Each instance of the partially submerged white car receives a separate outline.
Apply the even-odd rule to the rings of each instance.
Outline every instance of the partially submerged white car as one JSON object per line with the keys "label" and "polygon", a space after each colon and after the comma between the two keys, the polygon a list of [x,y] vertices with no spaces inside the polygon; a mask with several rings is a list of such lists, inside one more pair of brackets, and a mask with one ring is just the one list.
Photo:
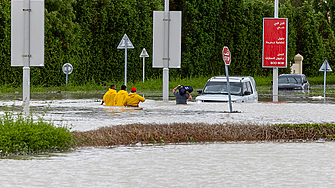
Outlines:
{"label": "partially submerged white car", "polygon": [[[253,77],[234,76],[230,76],[229,81],[231,97],[231,101],[240,103],[243,102],[258,102],[258,96],[256,84]],[[203,89],[196,91],[202,95],[197,96],[195,100],[197,102],[229,102],[227,83],[227,79],[226,76],[216,76],[209,79]]]}

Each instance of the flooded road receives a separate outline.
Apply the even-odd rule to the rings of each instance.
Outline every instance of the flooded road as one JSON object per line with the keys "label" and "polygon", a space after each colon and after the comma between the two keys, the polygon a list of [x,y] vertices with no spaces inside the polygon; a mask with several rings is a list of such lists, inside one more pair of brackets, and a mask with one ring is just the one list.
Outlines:
{"label": "flooded road", "polygon": [[[106,126],[134,123],[171,123],[176,122],[205,123],[240,122],[247,122],[261,124],[286,123],[325,123],[323,122],[335,123],[334,107],[335,103],[335,97],[333,93],[327,94],[326,99],[322,98],[317,92],[323,88],[319,85],[317,89],[306,94],[297,93],[285,95],[279,95],[279,103],[272,103],[272,96],[268,88],[259,88],[259,103],[233,103],[233,110],[242,113],[223,113],[229,111],[229,103],[200,103],[189,101],[187,105],[176,105],[174,97],[171,93],[168,102],[163,102],[161,93],[158,91],[147,91],[139,94],[144,96],[147,100],[139,105],[144,110],[136,110],[120,107],[108,107],[100,105],[103,91],[81,92],[40,93],[35,93],[31,95],[30,112],[37,116],[43,116],[44,120],[56,122],[54,124],[61,124],[71,126],[73,130],[84,131],[95,129]],[[18,100],[14,101],[12,96],[5,96],[8,98],[0,101],[1,106],[14,107],[17,111],[21,110],[22,103],[19,99],[19,95],[15,96]],[[193,93],[194,99],[197,93]],[[12,97],[11,101],[8,97]]]}
{"label": "flooded road", "polygon": [[[0,159],[0,177],[1,187],[182,187],[186,186],[201,187],[333,187],[335,183],[335,165],[332,161],[335,151],[335,142],[286,143],[268,142],[261,143],[245,142],[231,143],[208,143],[164,145],[105,148],[83,148],[70,152],[24,157],[28,160]],[[138,93],[147,98],[146,102],[139,104],[144,110],[134,110],[118,107],[105,107],[100,105],[103,92],[62,92],[60,93],[39,93],[31,95],[31,112],[36,116],[43,116],[44,120],[56,122],[55,124],[66,125],[77,131],[93,130],[101,127],[135,123],[169,123],[176,122],[207,123],[246,122],[262,124],[283,123],[303,123],[324,122],[335,123],[335,105],[332,94],[327,95],[326,100],[315,95],[296,94],[279,96],[280,103],[271,103],[272,96],[265,92],[260,92],[258,103],[233,103],[233,110],[241,113],[224,113],[230,109],[228,103],[201,103],[191,102],[187,105],[176,105],[172,95],[168,102],[162,102],[161,94],[157,92]],[[21,108],[20,94],[15,101],[13,96],[1,96],[0,105],[13,108],[18,112]]]}
{"label": "flooded road", "polygon": [[269,143],[226,143],[152,146],[146,147],[120,147],[111,149],[103,148],[83,148],[70,153],[62,153],[50,155],[30,157],[30,160],[12,160],[6,159],[0,160],[0,177],[1,187],[114,187],[118,188],[129,187],[229,187],[335,187],[335,165],[332,161],[335,154],[335,143],[331,142],[321,143]]}

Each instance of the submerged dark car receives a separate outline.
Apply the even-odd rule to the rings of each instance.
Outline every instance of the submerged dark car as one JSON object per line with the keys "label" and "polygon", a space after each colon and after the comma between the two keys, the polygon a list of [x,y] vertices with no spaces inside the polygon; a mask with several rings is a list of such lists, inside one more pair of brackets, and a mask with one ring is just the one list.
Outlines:
{"label": "submerged dark car", "polygon": [[[281,90],[300,90],[304,92],[305,91],[309,91],[310,84],[309,83],[305,75],[303,74],[282,74],[278,76],[278,89]],[[271,89],[272,91],[272,86]]]}

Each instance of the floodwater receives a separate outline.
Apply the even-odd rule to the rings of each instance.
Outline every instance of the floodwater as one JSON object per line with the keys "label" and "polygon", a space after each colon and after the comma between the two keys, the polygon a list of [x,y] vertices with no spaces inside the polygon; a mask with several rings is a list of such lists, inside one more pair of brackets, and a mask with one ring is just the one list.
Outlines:
{"label": "floodwater", "polygon": [[[317,187],[333,187],[335,183],[335,164],[331,161],[335,153],[335,142],[321,142],[300,143],[254,142],[208,143],[162,145],[146,146],[140,144],[132,147],[123,146],[110,148],[96,147],[82,148],[69,152],[64,152],[22,157],[0,160],[0,177],[1,187],[186,187]],[[280,103],[272,103],[272,95],[265,89],[259,88],[259,103],[233,103],[233,110],[241,113],[226,113],[230,106],[226,103],[197,103],[192,101],[185,105],[176,105],[172,95],[168,102],[163,102],[160,92],[138,92],[148,100],[140,105],[144,110],[130,110],[126,108],[114,107],[105,107],[100,105],[103,92],[84,92],[39,93],[31,95],[30,110],[35,116],[42,116],[45,120],[54,122],[58,125],[66,125],[77,131],[93,130],[101,127],[135,123],[161,123],[184,122],[222,123],[227,122],[248,122],[261,124],[284,123],[303,123],[324,122],[335,123],[335,104],[334,95],[330,92],[324,100],[322,92],[313,90],[306,94],[288,94],[279,96]],[[21,110],[20,94],[0,96],[0,105],[11,107],[16,111]],[[15,96],[19,100],[13,100]]]}
{"label": "floodwater", "polygon": [[73,152],[31,157],[30,160],[0,160],[0,177],[1,187],[121,187],[223,187],[335,187],[335,165],[332,161],[335,154],[335,143],[331,142],[319,143],[270,143],[226,143],[152,146],[140,147],[119,147],[110,149],[104,148],[83,148]]}

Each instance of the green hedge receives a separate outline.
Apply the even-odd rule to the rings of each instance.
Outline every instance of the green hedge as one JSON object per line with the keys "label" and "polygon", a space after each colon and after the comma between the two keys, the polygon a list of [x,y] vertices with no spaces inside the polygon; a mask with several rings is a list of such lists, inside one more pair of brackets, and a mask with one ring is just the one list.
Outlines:
{"label": "green hedge", "polygon": [[[47,86],[60,86],[65,84],[65,75],[61,69],[64,63],[72,63],[74,70],[68,81],[75,85],[82,85],[88,83],[94,83],[98,85],[107,85],[124,79],[124,50],[118,50],[117,47],[124,34],[128,35],[135,48],[128,50],[127,79],[132,82],[142,79],[142,60],[139,56],[144,47],[148,52],[151,58],[146,58],[146,79],[156,79],[162,77],[162,69],[152,68],[152,40],[153,11],[160,11],[164,10],[163,1],[159,0],[46,0],[45,4],[45,67],[31,67],[31,85]],[[262,22],[264,17],[273,17],[274,4],[266,0],[186,0],[182,1],[170,0],[170,11],[182,11],[182,67],[178,69],[170,69],[170,78],[182,78],[221,75],[225,73],[221,54],[223,46],[228,46],[232,55],[232,62],[229,68],[230,75],[270,76],[273,70],[262,68]],[[299,2],[297,7],[293,7],[289,1],[280,1],[279,12],[279,17],[288,18],[289,27],[288,50],[288,68],[290,61],[294,63],[294,56],[299,53],[304,57],[303,72],[308,76],[316,76],[321,75],[318,69],[326,58],[332,67],[335,63],[335,47],[333,25],[332,19],[325,16],[325,11],[329,9],[332,17],[334,10],[332,3],[323,3],[321,7],[315,5],[316,1],[312,3],[303,3]],[[1,70],[0,85],[20,86],[22,82],[22,67],[11,67],[10,56],[10,1],[1,1],[0,6],[0,62]],[[288,73],[290,68],[280,69],[280,73]]]}

